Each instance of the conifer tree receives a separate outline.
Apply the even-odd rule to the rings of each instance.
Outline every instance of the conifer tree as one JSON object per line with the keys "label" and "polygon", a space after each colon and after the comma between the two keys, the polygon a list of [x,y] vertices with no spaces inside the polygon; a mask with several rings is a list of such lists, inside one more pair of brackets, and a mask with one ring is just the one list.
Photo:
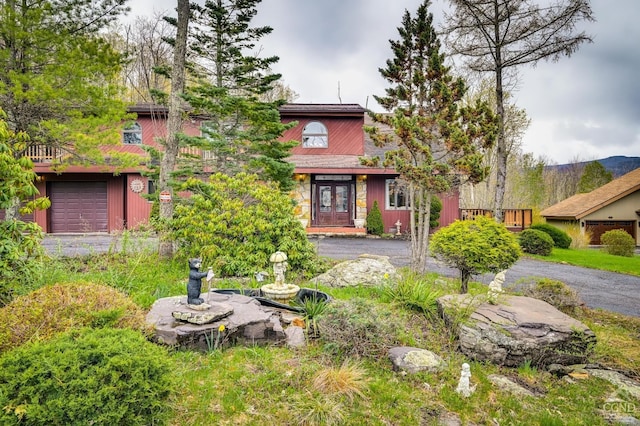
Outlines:
{"label": "conifer tree", "polygon": [[[410,229],[411,233],[412,269],[417,272],[425,272],[428,249],[431,201],[433,194],[448,191],[467,180],[474,182],[482,181],[488,170],[483,165],[483,151],[492,145],[497,130],[495,117],[486,103],[477,102],[473,107],[460,104],[467,89],[463,80],[452,76],[450,68],[445,65],[445,56],[440,51],[440,42],[433,26],[433,16],[428,11],[429,1],[423,1],[414,17],[406,10],[399,28],[400,40],[390,42],[394,57],[386,61],[386,67],[378,70],[392,87],[386,88],[386,96],[374,96],[378,103],[387,110],[389,114],[371,113],[374,122],[393,128],[393,134],[381,132],[379,126],[364,127],[378,146],[396,144],[395,148],[386,153],[383,165],[396,168],[402,178],[409,183],[409,197],[412,208]],[[376,165],[377,159],[362,161],[370,165]]]}
{"label": "conifer tree", "polygon": [[273,31],[269,26],[252,27],[251,22],[257,13],[256,6],[262,0],[208,0],[202,5],[192,4],[193,23],[188,51],[193,65],[191,71],[195,78],[185,97],[196,113],[201,113],[208,118],[203,128],[203,137],[189,139],[188,143],[209,151],[209,162],[194,164],[188,168],[196,173],[202,170],[199,165],[232,175],[241,172],[258,173],[263,179],[277,182],[281,190],[286,191],[293,187],[293,165],[285,161],[295,143],[277,141],[283,132],[296,123],[281,124],[278,108],[284,101],[262,102],[259,97],[270,90],[282,75],[270,73],[270,67],[280,59],[276,56],[260,57],[256,52],[256,42]]}

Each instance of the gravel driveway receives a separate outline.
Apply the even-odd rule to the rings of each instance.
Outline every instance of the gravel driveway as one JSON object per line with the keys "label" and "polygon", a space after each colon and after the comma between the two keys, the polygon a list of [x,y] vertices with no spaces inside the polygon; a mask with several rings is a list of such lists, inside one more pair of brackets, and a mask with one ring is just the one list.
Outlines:
{"label": "gravel driveway", "polygon": [[[507,271],[505,287],[513,285],[519,280],[529,277],[546,277],[561,281],[575,289],[588,307],[599,308],[610,311],[640,317],[640,277],[597,270],[534,260],[523,257]],[[344,238],[329,237],[310,239],[317,247],[319,255],[335,259],[355,259],[358,255],[366,253],[389,256],[391,263],[397,267],[409,265],[410,259],[410,247],[408,241],[364,238]],[[121,238],[107,234],[83,235],[56,235],[46,235],[42,245],[51,255],[74,256],[91,254],[117,250],[121,250],[123,242]],[[428,261],[428,269],[448,277],[458,277],[458,271],[437,263],[431,257]],[[156,238],[132,239],[125,244],[129,250],[144,246],[155,247],[157,242]],[[475,276],[473,280],[487,284],[493,279],[493,274],[486,274],[479,276]],[[638,259],[638,268],[640,271],[640,259]]]}

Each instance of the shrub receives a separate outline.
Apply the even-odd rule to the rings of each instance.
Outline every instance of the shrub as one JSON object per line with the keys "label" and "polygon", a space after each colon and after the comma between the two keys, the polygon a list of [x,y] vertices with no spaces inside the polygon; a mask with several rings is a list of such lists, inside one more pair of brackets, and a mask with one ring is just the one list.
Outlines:
{"label": "shrub", "polygon": [[147,341],[141,334],[131,330],[101,329],[79,329],[63,334],[48,342],[32,342],[0,356],[0,408],[0,424],[49,424],[136,425],[165,424],[169,413],[166,401],[172,387],[170,378],[171,364],[166,350]]}
{"label": "shrub", "polygon": [[520,250],[515,236],[507,230],[505,226],[485,217],[478,217],[474,220],[456,221],[450,225],[437,231],[431,238],[430,249],[435,256],[450,266],[457,268],[460,272],[461,282],[461,293],[466,293],[469,279],[472,275],[487,272],[498,272],[509,268],[520,257]]}
{"label": "shrub", "polygon": [[520,246],[524,252],[537,255],[548,256],[551,252],[554,245],[553,239],[545,232],[534,229],[526,229],[519,233],[518,239]]}
{"label": "shrub", "polygon": [[542,231],[548,234],[553,240],[555,247],[566,249],[570,247],[572,240],[570,236],[564,231],[554,226],[547,224],[534,224],[529,228]]}
{"label": "shrub", "polygon": [[193,179],[188,180],[181,189],[193,193],[191,197],[176,205],[174,218],[171,222],[171,238],[178,243],[178,257],[199,257],[203,259],[203,265],[212,267],[218,276],[251,276],[270,267],[269,256],[279,250],[287,253],[289,269],[293,272],[315,274],[316,258],[314,245],[308,239],[305,231],[294,215],[294,204],[288,195],[278,190],[275,185],[258,181],[257,176],[241,173],[233,177],[218,173],[211,176],[208,183]]}
{"label": "shrub", "polygon": [[635,239],[625,231],[620,229],[615,229],[606,232],[601,235],[601,242],[603,245],[606,252],[613,255],[629,257],[633,257],[635,248]]}
{"label": "shrub", "polygon": [[540,278],[536,282],[523,285],[523,295],[545,301],[559,310],[568,314],[573,313],[576,309],[584,304],[576,291],[562,282],[556,280],[545,278]]}
{"label": "shrub", "polygon": [[145,312],[124,294],[110,287],[87,283],[69,283],[44,287],[27,295],[16,298],[8,305],[0,309],[0,352],[19,346],[30,340],[46,340],[61,332],[77,327],[89,326],[98,327],[112,326],[122,328],[145,329]]}
{"label": "shrub", "polygon": [[434,287],[433,283],[426,280],[425,277],[409,273],[404,273],[397,282],[386,284],[383,288],[383,292],[387,299],[411,310],[415,310],[428,316],[435,317],[437,314],[437,299],[444,294],[441,290]]}
{"label": "shrub", "polygon": [[368,233],[375,235],[382,235],[384,232],[384,224],[382,218],[382,214],[379,208],[377,200],[375,200],[373,205],[370,211],[368,212],[366,220],[366,228]]}
{"label": "shrub", "polygon": [[337,356],[350,357],[370,357],[374,359],[383,359],[386,355],[386,351],[397,342],[395,337],[397,316],[384,307],[366,299],[354,298],[348,301],[336,300],[331,302],[318,322],[320,330],[320,339],[328,350],[333,351]]}

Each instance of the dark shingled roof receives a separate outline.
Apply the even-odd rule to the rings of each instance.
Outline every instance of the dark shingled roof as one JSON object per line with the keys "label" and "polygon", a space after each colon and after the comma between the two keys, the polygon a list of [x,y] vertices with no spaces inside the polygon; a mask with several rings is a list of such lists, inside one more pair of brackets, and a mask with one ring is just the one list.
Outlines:
{"label": "dark shingled roof", "polygon": [[350,114],[362,115],[366,110],[358,104],[312,104],[293,103],[289,104],[285,104],[279,107],[280,114],[291,115],[302,115],[311,114],[315,115],[319,114],[330,115],[352,115]]}
{"label": "dark shingled roof", "polygon": [[576,220],[580,219],[628,195],[640,190],[640,167],[588,193],[574,195],[554,205],[542,210],[540,214],[544,217],[553,218],[570,218]]}

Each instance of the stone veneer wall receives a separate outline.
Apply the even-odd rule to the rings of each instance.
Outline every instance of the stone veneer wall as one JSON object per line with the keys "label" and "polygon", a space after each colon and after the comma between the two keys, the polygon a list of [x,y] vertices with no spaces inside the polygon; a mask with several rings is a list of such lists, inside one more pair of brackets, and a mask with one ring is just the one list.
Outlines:
{"label": "stone veneer wall", "polygon": [[294,179],[298,182],[296,187],[291,191],[290,196],[296,201],[295,214],[297,219],[307,219],[307,225],[310,221],[311,215],[311,176],[308,174],[297,174]]}
{"label": "stone veneer wall", "polygon": [[366,175],[356,175],[356,210],[355,219],[366,219],[367,213],[367,196]]}

